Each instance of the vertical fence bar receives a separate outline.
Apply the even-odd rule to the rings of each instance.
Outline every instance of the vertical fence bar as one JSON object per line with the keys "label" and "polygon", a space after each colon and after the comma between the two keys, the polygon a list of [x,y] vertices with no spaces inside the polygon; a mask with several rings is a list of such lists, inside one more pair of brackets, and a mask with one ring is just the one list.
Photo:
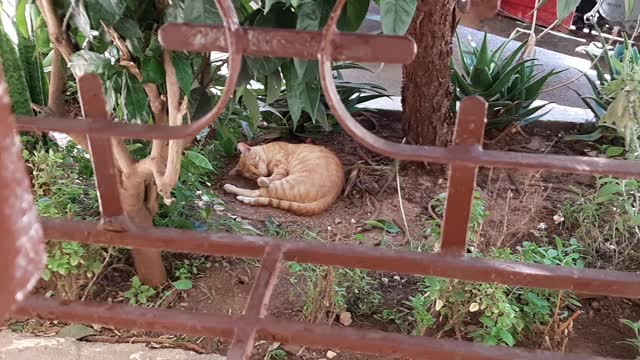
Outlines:
{"label": "vertical fence bar", "polygon": [[255,339],[256,333],[256,329],[254,325],[267,314],[269,301],[274,287],[275,287],[280,269],[284,250],[281,246],[275,245],[270,245],[265,251],[258,274],[254,282],[253,287],[245,308],[243,317],[256,321],[248,321],[253,324],[249,326],[239,326],[236,331],[229,351],[227,355],[230,360],[246,360],[250,357]]}
{"label": "vertical fence bar", "polygon": [[[451,163],[450,168],[446,206],[443,224],[441,252],[448,255],[462,255],[466,254],[468,227],[476,183],[477,165],[462,163]],[[458,149],[471,152],[481,150],[486,120],[486,103],[478,97],[464,98],[460,105],[460,110],[455,129],[452,150]]]}
{"label": "vertical fence bar", "polygon": [[[127,220],[120,201],[118,171],[114,158],[111,138],[105,137],[89,136],[88,140],[98,193],[102,219],[101,225],[107,230],[122,231],[128,229]],[[82,75],[79,79],[79,87],[80,101],[85,121],[106,122],[111,122],[105,98],[101,79],[96,75]]]}
{"label": "vertical fence bar", "polygon": [[10,312],[17,303],[23,300],[24,296],[29,292],[38,280],[46,262],[46,258],[42,228],[39,222],[31,190],[30,182],[21,153],[21,147],[15,129],[15,119],[11,110],[11,102],[8,85],[4,80],[4,73],[0,64],[0,163],[3,167],[0,171],[0,235],[0,284],[3,288],[0,292],[0,319]]}

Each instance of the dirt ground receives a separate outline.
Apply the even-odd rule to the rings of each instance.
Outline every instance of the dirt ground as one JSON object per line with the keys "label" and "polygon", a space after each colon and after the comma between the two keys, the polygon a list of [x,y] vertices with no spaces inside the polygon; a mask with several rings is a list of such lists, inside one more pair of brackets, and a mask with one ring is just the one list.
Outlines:
{"label": "dirt ground", "polygon": [[[297,236],[296,228],[317,229],[322,242],[358,243],[364,246],[406,247],[410,243],[425,241],[421,234],[426,221],[434,217],[432,199],[447,190],[441,169],[437,167],[427,169],[421,164],[402,163],[400,167],[401,191],[407,222],[406,229],[400,211],[392,160],[376,156],[355,143],[343,132],[313,140],[314,143],[325,146],[336,152],[345,165],[350,180],[346,194],[324,214],[308,218],[296,216],[276,209],[252,207],[239,203],[220,189],[226,183],[247,186],[252,185],[240,178],[222,175],[216,187],[232,213],[258,226],[271,218],[290,229],[289,237]],[[554,217],[572,194],[568,185],[591,187],[594,181],[593,176],[533,172],[481,169],[478,178],[478,188],[487,204],[490,215],[481,230],[479,247],[502,246],[514,247],[525,241],[541,241],[538,232],[541,223],[545,223],[548,234],[565,234],[564,224],[555,222]],[[621,318],[636,320],[640,318],[640,304],[635,300],[599,298],[584,300],[584,315],[577,318],[564,348],[567,352],[630,359],[636,357],[635,348],[622,342],[632,336],[631,331],[619,323]],[[248,297],[256,267],[241,261],[222,262],[218,260],[197,283],[189,298],[180,304],[180,308],[199,311],[233,314],[241,314],[244,300]],[[593,145],[566,141],[559,135],[583,131],[572,125],[558,124],[523,128],[523,132],[489,133],[488,139],[498,139],[486,144],[486,148],[524,152],[579,155],[593,154]],[[270,304],[270,315],[282,319],[302,320],[302,301],[289,280],[286,270],[281,277]],[[384,138],[401,142],[400,120],[388,114],[373,117],[360,117],[363,124]],[[381,231],[367,231],[365,239],[356,240],[353,235],[361,223],[369,219],[390,219],[403,228],[404,235],[383,236]],[[289,359],[320,359],[328,349],[316,350],[303,349],[300,356],[290,356]],[[352,326],[385,330],[384,326],[372,319],[356,319]],[[223,351],[226,341],[210,340],[200,343],[209,351]],[[375,356],[341,353],[338,359],[383,359]],[[531,339],[524,342],[525,347],[545,348],[545,339]],[[271,343],[257,344],[255,359],[262,359]],[[302,349],[293,347],[285,347],[289,352],[296,353]],[[403,293],[401,288],[389,288],[390,293]],[[229,161],[227,171],[234,166],[234,161]]]}
{"label": "dirt ground", "polygon": [[[325,146],[334,151],[344,163],[348,180],[344,195],[325,213],[312,217],[299,217],[276,209],[245,206],[221,190],[225,183],[250,186],[245,180],[227,175],[237,159],[229,159],[214,188],[227,206],[226,211],[245,220],[255,228],[264,230],[266,221],[276,222],[284,232],[281,237],[389,248],[409,248],[418,246],[427,249],[435,245],[433,240],[423,234],[427,222],[437,216],[433,199],[447,190],[442,167],[402,162],[399,167],[400,195],[397,190],[394,161],[372,153],[357,144],[342,131],[312,139],[313,143]],[[480,250],[492,247],[516,247],[524,241],[540,242],[541,223],[549,235],[566,236],[570,231],[563,222],[555,221],[563,204],[574,196],[569,186],[593,187],[595,177],[589,176],[530,171],[509,171],[481,168],[478,175],[477,187],[490,215],[476,235],[478,239],[477,246]],[[633,360],[637,353],[633,347],[622,342],[632,336],[631,330],[622,325],[619,319],[640,320],[640,304],[637,300],[600,298],[582,299],[584,315],[578,317],[569,330],[567,343],[559,346],[554,342],[552,350]],[[231,258],[209,257],[210,267],[195,279],[193,289],[170,297],[158,305],[193,311],[234,315],[242,313],[258,268],[258,262]],[[563,140],[563,135],[585,131],[575,125],[553,123],[524,127],[522,131],[488,132],[485,148],[523,152],[591,156],[596,152],[593,145]],[[270,315],[276,318],[303,321],[303,299],[290,279],[293,275],[284,268],[270,303]],[[93,300],[112,302],[126,302],[122,294],[127,290],[132,273],[130,261],[111,270],[101,282],[103,288]],[[363,125],[383,138],[398,142],[402,141],[400,117],[393,112],[357,117]],[[282,345],[292,359],[324,359],[328,350],[338,352],[338,360],[387,359],[391,357],[343,353],[333,349],[308,349]],[[224,353],[229,342],[221,339],[177,337],[194,345],[206,352]],[[363,231],[359,229],[365,220],[385,219],[392,221],[403,230],[392,236],[379,230]],[[383,288],[384,300],[392,305],[410,293],[413,284],[398,282]],[[354,317],[353,327],[390,331],[388,325],[375,319]],[[62,324],[34,322],[27,326],[37,328],[44,334],[54,334]],[[162,336],[158,334],[101,329],[101,334],[115,336]],[[547,349],[546,339],[531,337],[518,346]],[[264,359],[272,343],[257,343],[252,359]],[[401,197],[407,222],[405,226],[400,209]],[[310,139],[299,138],[286,140],[304,142]],[[173,262],[179,255],[167,255]],[[354,237],[355,233],[362,233],[365,237]],[[314,230],[312,236],[304,230]],[[331,326],[343,326],[336,322]]]}

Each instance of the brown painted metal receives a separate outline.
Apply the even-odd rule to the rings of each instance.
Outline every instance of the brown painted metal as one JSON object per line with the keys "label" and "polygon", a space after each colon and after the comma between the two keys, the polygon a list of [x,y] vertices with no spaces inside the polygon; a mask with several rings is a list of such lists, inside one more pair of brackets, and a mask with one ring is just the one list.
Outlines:
{"label": "brown painted metal", "polygon": [[[15,311],[15,316],[23,318],[33,317],[77,323],[83,322],[107,326],[200,336],[212,336],[224,338],[230,338],[234,335],[231,329],[256,327],[256,338],[264,340],[311,347],[326,347],[348,351],[395,356],[403,356],[418,360],[428,359],[439,360],[515,360],[602,360],[606,358],[578,355],[566,355],[544,351],[532,351],[485,346],[468,342],[402,335],[362,329],[304,323],[274,319],[262,319],[256,320],[242,316],[236,317],[216,314],[153,308],[142,309],[120,304],[102,304],[87,302],[74,302],[49,299],[34,296],[26,299]],[[238,358],[227,357],[233,360]]]}
{"label": "brown painted metal", "polygon": [[[124,231],[130,226],[128,220],[123,211],[122,205],[120,201],[118,171],[115,162],[110,138],[89,136],[88,142],[93,164],[102,218],[102,226],[111,231]],[[83,116],[90,122],[111,122],[105,99],[101,81],[97,75],[88,75],[79,79],[79,93]]]}
{"label": "brown painted metal", "polygon": [[378,271],[441,277],[480,282],[492,282],[515,286],[570,290],[583,293],[635,298],[640,298],[640,275],[633,273],[591,269],[579,269],[524,263],[518,263],[490,260],[473,257],[446,256],[437,254],[385,249],[352,245],[313,243],[301,241],[285,241],[263,237],[246,236],[226,233],[212,233],[152,227],[136,227],[126,232],[117,233],[97,229],[95,222],[41,218],[46,239],[74,241],[83,243],[127,247],[139,247],[177,252],[257,258],[261,258],[269,244],[277,244],[284,249],[283,260],[294,262],[356,268]]}
{"label": "brown painted metal", "polygon": [[[335,27],[346,0],[338,0],[322,32],[301,32],[240,27],[232,0],[215,0],[224,20],[224,27],[213,27],[170,24],[160,29],[161,44],[172,50],[229,52],[229,78],[219,101],[211,112],[193,123],[181,127],[131,125],[110,121],[99,81],[93,75],[80,78],[80,93],[86,120],[55,118],[18,118],[18,130],[59,131],[89,135],[104,223],[40,218],[45,239],[224,256],[261,258],[262,262],[243,315],[237,317],[170,310],[140,308],[122,305],[56,301],[39,297],[29,297],[16,308],[14,315],[164,332],[221,337],[233,340],[228,356],[232,360],[248,359],[256,339],[310,346],[427,359],[584,359],[588,357],[484,346],[467,342],[415,337],[349,328],[323,326],[268,318],[267,306],[282,265],[286,261],[485,282],[492,282],[515,286],[570,290],[583,293],[640,298],[640,278],[639,274],[588,269],[576,269],[532,264],[497,261],[464,256],[469,215],[478,166],[546,170],[640,178],[640,163],[632,161],[488,151],[481,149],[487,103],[478,98],[469,98],[462,101],[453,146],[443,148],[393,143],[368,132],[352,117],[340,101],[332,75],[332,62],[337,60],[380,61],[388,63],[407,63],[413,59],[416,50],[414,41],[405,37],[381,37],[357,34],[340,34]],[[374,152],[401,160],[449,164],[451,174],[443,229],[442,252],[435,254],[323,243],[318,243],[139,226],[114,226],[122,213],[117,194],[117,178],[109,137],[145,139],[190,138],[217,120],[229,101],[237,83],[243,55],[318,59],[323,90],[332,113],[352,138]],[[0,142],[0,158],[6,170],[0,174],[1,210],[0,227],[7,241],[0,241],[0,285],[11,290],[0,295],[0,315],[6,313],[42,269],[43,247],[29,192],[25,184],[24,164],[17,159],[15,142]],[[5,84],[0,78],[0,115],[2,139],[13,139],[14,123],[9,111]],[[469,9],[487,14],[497,8],[495,0],[472,0]],[[15,213],[14,204],[25,204],[22,212]]]}
{"label": "brown painted metal", "polygon": [[[406,64],[412,62],[416,53],[416,43],[410,38],[399,36],[390,36],[382,37],[368,34],[348,33],[336,35],[333,61],[383,62],[389,64]],[[322,33],[309,31],[305,32],[280,29],[259,28],[243,27],[246,50],[244,55],[251,56],[267,56],[285,58],[317,59],[320,45],[322,41]],[[228,50],[223,28],[219,26],[185,25],[178,24],[166,24],[159,30],[159,38],[163,46],[170,50],[184,50],[192,52],[227,52]],[[184,39],[194,39],[186,44]]]}
{"label": "brown painted metal", "polygon": [[4,318],[13,308],[20,301],[24,298],[37,282],[45,263],[46,259],[42,230],[38,220],[30,185],[30,181],[21,154],[22,149],[18,138],[15,133],[15,124],[9,96],[9,90],[1,68],[0,69],[0,130],[0,163],[2,167],[0,174],[0,286],[0,319]]}
{"label": "brown painted metal", "polygon": [[[455,163],[450,166],[449,180],[446,205],[446,210],[443,221],[443,226],[441,252],[445,254],[463,256],[466,252],[467,247],[468,227],[476,183],[477,165]],[[453,142],[455,146],[466,147],[471,151],[481,149],[486,123],[485,117],[477,116],[473,107],[462,107],[459,114],[457,126],[455,130]],[[487,109],[486,103],[482,102],[481,114],[485,114]]]}

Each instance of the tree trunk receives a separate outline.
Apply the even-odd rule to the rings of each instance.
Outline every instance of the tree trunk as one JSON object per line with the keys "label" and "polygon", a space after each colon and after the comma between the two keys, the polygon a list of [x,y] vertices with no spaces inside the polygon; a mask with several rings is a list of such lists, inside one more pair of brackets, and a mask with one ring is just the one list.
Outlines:
{"label": "tree trunk", "polygon": [[455,28],[455,1],[449,0],[420,0],[416,14],[408,33],[416,42],[418,51],[416,58],[412,63],[404,66],[403,71],[402,101],[403,107],[404,129],[408,142],[423,145],[446,146],[451,140],[455,122],[451,109],[451,101],[453,93],[451,78],[452,41]]}
{"label": "tree trunk", "polygon": [[[120,196],[124,212],[134,225],[153,226],[153,219],[158,210],[157,189],[153,177],[149,176],[145,177],[134,170],[132,174],[122,174],[122,181],[120,185]],[[161,287],[167,280],[167,276],[160,250],[150,249],[136,249],[132,249],[136,274],[143,283],[155,287]]]}

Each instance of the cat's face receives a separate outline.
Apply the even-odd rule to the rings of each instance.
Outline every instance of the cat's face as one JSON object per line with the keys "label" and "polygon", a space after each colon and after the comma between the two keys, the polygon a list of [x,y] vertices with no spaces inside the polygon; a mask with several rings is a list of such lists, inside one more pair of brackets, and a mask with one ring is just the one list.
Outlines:
{"label": "cat's face", "polygon": [[240,142],[237,147],[241,154],[238,165],[229,173],[232,175],[239,175],[256,181],[259,177],[264,177],[268,176],[268,172],[267,161],[263,149],[260,147],[251,147],[248,145]]}

